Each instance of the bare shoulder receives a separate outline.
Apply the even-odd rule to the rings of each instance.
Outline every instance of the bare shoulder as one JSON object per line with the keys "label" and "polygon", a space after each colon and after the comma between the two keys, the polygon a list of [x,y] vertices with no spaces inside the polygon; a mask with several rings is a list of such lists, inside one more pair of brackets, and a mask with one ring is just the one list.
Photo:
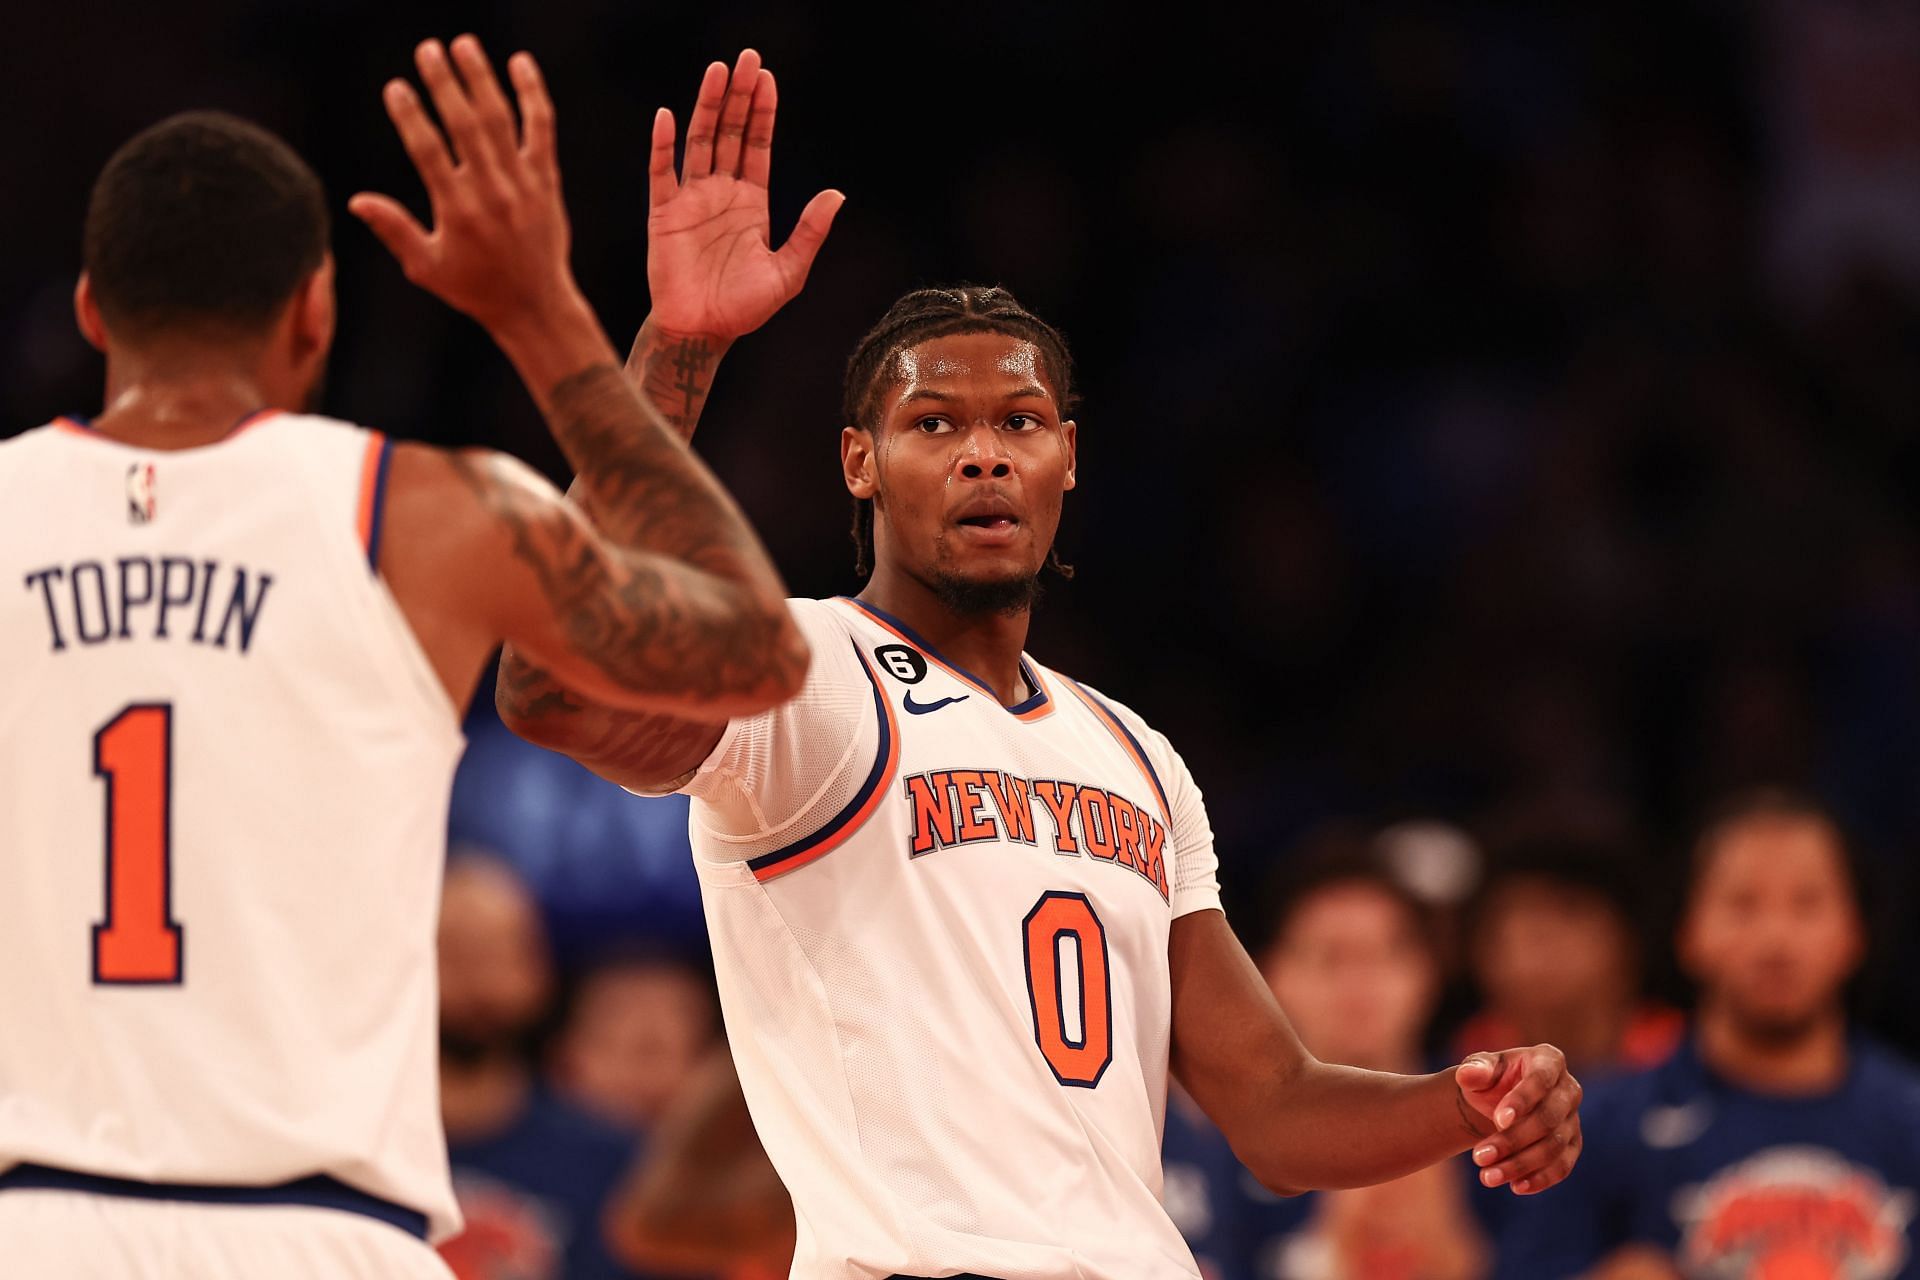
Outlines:
{"label": "bare shoulder", "polygon": [[486,448],[446,449],[410,441],[395,446],[390,467],[387,519],[399,545],[443,571],[485,578],[505,570],[509,560],[541,551],[540,559],[562,554],[591,538],[585,518],[542,474],[510,455]]}
{"label": "bare shoulder", "polygon": [[539,525],[555,526],[542,541],[572,532],[572,514],[553,486],[528,466],[505,454],[485,449],[446,449],[415,442],[395,442],[389,464],[379,568],[402,611],[459,705],[463,705],[510,615],[512,596],[525,593],[516,556],[516,527],[524,538]]}
{"label": "bare shoulder", "polygon": [[446,449],[417,442],[399,442],[394,445],[389,478],[389,502],[406,502],[418,516],[437,512],[444,517],[457,517],[468,510],[478,518],[511,506],[530,509],[559,506],[560,494],[542,475],[512,456],[487,448]]}

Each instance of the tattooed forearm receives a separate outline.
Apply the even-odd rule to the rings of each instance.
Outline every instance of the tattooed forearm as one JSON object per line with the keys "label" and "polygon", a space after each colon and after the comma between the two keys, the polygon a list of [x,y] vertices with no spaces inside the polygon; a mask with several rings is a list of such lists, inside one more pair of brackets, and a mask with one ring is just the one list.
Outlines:
{"label": "tattooed forearm", "polygon": [[591,709],[591,705],[581,700],[552,677],[550,673],[528,662],[508,646],[503,654],[496,683],[496,705],[503,716],[522,721],[551,721],[578,716]]}
{"label": "tattooed forearm", "polygon": [[546,394],[545,409],[553,434],[577,472],[576,490],[583,496],[597,526],[615,543],[643,546],[688,559],[713,570],[763,568],[768,581],[774,576],[756,537],[717,481],[612,365],[597,365],[562,380]]}
{"label": "tattooed forearm", "polygon": [[[607,547],[571,507],[540,498],[506,472],[496,455],[455,455],[454,467],[510,539],[512,557],[530,571],[567,648],[597,668],[619,689],[719,703],[765,690],[796,686],[806,656],[789,634],[790,622],[777,595],[770,601],[723,575],[691,572],[672,555]],[[530,714],[553,716],[580,705],[559,685],[538,689],[526,684],[524,702]]]}
{"label": "tattooed forearm", "polygon": [[[548,671],[510,647],[503,656],[495,695],[501,714],[521,733],[625,781],[667,782],[712,738],[716,724],[661,714],[615,711],[578,698]],[[682,442],[690,440],[706,403],[714,372],[727,344],[715,339],[666,333],[649,323],[642,326],[626,366],[625,378]],[[668,486],[642,509],[620,508],[633,483],[632,467],[619,474],[602,462],[596,473],[583,468],[568,494],[595,524],[611,532],[672,538],[675,552],[702,566],[723,567],[738,550],[686,537],[690,510],[698,510],[703,495],[684,486]],[[607,428],[593,420],[610,412],[618,416],[620,398],[596,369],[590,378],[570,379],[548,399],[554,411],[571,413],[563,430],[581,455],[575,465],[605,459],[617,449]]]}
{"label": "tattooed forearm", "polygon": [[496,703],[503,718],[518,731],[540,745],[562,752],[619,784],[667,788],[680,784],[716,740],[723,725],[666,714],[617,711],[577,699],[546,671],[510,650],[503,656],[496,688]]}
{"label": "tattooed forearm", "polygon": [[714,371],[729,344],[715,337],[669,333],[658,328],[649,320],[641,326],[626,364],[626,375],[684,441],[692,438],[711,389]]}

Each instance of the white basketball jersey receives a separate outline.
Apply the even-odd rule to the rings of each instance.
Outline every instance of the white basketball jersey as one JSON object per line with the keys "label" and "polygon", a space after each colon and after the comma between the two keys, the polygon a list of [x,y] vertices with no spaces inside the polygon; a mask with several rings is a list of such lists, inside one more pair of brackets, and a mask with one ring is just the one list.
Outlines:
{"label": "white basketball jersey", "polygon": [[1130,711],[1026,658],[1020,666],[1031,696],[1012,709],[896,621],[852,600],[792,602],[814,652],[806,688],[793,704],[735,722],[685,789],[694,796],[692,835],[730,1041],[757,1130],[795,1201],[800,1235],[792,1275],[803,1280],[974,1272],[1010,1280],[1155,1280],[1199,1275],[1188,1248],[1159,1202],[1171,1015],[1168,931],[1178,914],[1220,906],[1212,838],[1198,790],[1172,748]]}
{"label": "white basketball jersey", "polygon": [[0,444],[0,952],[0,1173],[16,1164],[148,1182],[260,1187],[322,1175],[426,1216],[436,1238],[458,1228],[437,1101],[435,926],[451,777],[462,744],[454,708],[374,569],[388,449],[383,436],[315,417],[264,413],[216,444],[176,451],[136,449],[65,419]]}

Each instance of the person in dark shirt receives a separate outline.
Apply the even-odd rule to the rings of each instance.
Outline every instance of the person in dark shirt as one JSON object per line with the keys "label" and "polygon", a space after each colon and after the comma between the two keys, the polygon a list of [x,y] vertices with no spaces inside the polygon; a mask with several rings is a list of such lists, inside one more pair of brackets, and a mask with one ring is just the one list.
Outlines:
{"label": "person in dark shirt", "polygon": [[552,1007],[554,976],[545,930],[530,891],[506,863],[488,854],[468,850],[451,859],[444,884],[438,938],[441,1014],[441,1101],[455,1191],[467,1226],[440,1249],[458,1280],[633,1280],[607,1253],[599,1227],[605,1199],[636,1152],[633,1136],[546,1091],[533,1068],[539,1032]]}
{"label": "person in dark shirt", "polygon": [[[1685,1032],[1681,1012],[1644,996],[1641,919],[1645,886],[1631,841],[1620,834],[1562,823],[1507,834],[1492,850],[1488,875],[1477,896],[1469,932],[1468,961],[1484,1005],[1453,1036],[1452,1053],[1459,1057],[1508,1043],[1549,1042],[1561,1046],[1587,1085],[1612,1074],[1650,1068],[1669,1058]],[[1516,954],[1535,958],[1529,965],[1511,964]]]}
{"label": "person in dark shirt", "polygon": [[1565,1196],[1530,1203],[1512,1214],[1500,1245],[1500,1280],[1920,1280],[1920,1073],[1848,1026],[1842,991],[1865,957],[1866,933],[1857,865],[1834,819],[1815,801],[1771,790],[1739,798],[1708,824],[1696,847],[1678,946],[1681,964],[1701,992],[1689,1042],[1664,1066],[1594,1086],[1587,1095],[1587,1153]]}

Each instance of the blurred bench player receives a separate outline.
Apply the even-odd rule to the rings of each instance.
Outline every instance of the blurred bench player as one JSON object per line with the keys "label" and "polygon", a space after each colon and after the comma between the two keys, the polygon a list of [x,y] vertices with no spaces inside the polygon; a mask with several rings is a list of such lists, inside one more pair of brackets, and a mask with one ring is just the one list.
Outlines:
{"label": "blurred bench player", "polygon": [[1589,1104],[1594,1143],[1579,1183],[1550,1201],[1515,1207],[1500,1242],[1498,1280],[1920,1280],[1920,1071],[1849,1022],[1846,988],[1867,957],[1870,905],[1861,862],[1832,814],[1814,798],[1771,788],[1733,796],[1706,822],[1693,850],[1677,947],[1680,964],[1700,989],[1692,1034],[1665,1064],[1596,1085]]}
{"label": "blurred bench player", "polygon": [[[1154,1280],[1199,1274],[1159,1198],[1161,1129],[1170,1067],[1267,1185],[1288,1191],[1384,1182],[1473,1147],[1486,1181],[1530,1195],[1563,1179],[1579,1151],[1578,1086],[1550,1045],[1475,1056],[1461,1067],[1421,1078],[1324,1065],[1307,1054],[1221,914],[1212,837],[1201,795],[1173,747],[1128,708],[1022,653],[1034,598],[1077,463],[1072,365],[1060,335],[998,288],[921,289],[900,299],[856,349],[847,376],[839,449],[868,581],[858,598],[791,602],[815,656],[800,697],[770,712],[730,718],[622,713],[515,648],[503,665],[498,702],[510,726],[636,791],[685,790],[728,1034],[755,1128],[793,1198],[798,1230],[792,1274],[802,1280],[974,1274],[1006,1280]],[[839,198],[816,196],[789,246],[772,250],[766,210],[776,85],[753,52],[707,69],[676,178],[674,119],[660,112],[652,138],[649,279],[653,309],[628,366],[643,386],[663,383],[663,412],[690,435],[719,354],[795,296]],[[1178,601],[1149,593],[1119,625],[1177,630]]]}
{"label": "blurred bench player", "polygon": [[722,490],[621,377],[616,357],[572,279],[548,97],[530,57],[512,61],[521,124],[472,39],[417,53],[454,154],[405,83],[389,84],[385,101],[432,198],[431,234],[385,196],[353,201],[416,282],[483,325],[520,372],[598,513],[593,525],[523,466],[485,451],[443,452],[309,415],[335,323],[325,203],[313,173],[272,135],[225,115],[177,116],[137,136],[111,158],[92,193],[76,310],[87,337],[107,354],[105,409],[92,423],[64,418],[0,445],[0,897],[0,1272],[12,1278],[444,1277],[426,1243],[458,1227],[437,1103],[433,940],[448,798],[462,710],[493,647],[504,637],[611,704],[691,714],[754,714],[794,692],[807,660],[771,563]]}

